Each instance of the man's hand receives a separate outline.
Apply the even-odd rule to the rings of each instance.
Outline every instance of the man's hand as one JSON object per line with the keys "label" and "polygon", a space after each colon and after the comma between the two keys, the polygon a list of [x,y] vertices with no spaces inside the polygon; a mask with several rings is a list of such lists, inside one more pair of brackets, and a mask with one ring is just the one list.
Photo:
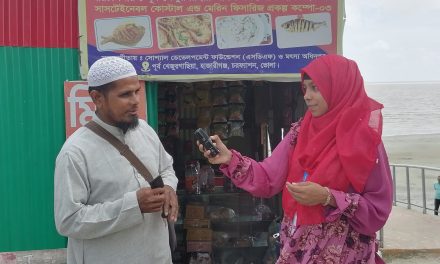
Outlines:
{"label": "man's hand", "polygon": [[292,183],[286,182],[286,186],[289,192],[295,200],[299,203],[303,205],[312,206],[322,204],[326,201],[328,194],[327,190],[319,184],[312,182],[308,182]]}
{"label": "man's hand", "polygon": [[176,222],[177,220],[179,208],[178,201],[176,193],[173,188],[167,185],[164,186],[165,192],[164,213],[170,221]]}
{"label": "man's hand", "polygon": [[153,189],[144,187],[139,189],[136,193],[139,206],[142,213],[144,213],[161,212],[163,208],[165,201],[166,196],[165,193],[165,188],[157,188]]}

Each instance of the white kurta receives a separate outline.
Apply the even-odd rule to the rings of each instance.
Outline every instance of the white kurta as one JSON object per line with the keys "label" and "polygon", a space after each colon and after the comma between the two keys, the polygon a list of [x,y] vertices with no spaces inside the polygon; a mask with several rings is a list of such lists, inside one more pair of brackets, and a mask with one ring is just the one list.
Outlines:
{"label": "white kurta", "polygon": [[[160,213],[150,213],[142,214],[137,201],[136,192],[140,187],[149,187],[148,183],[113,146],[88,128],[82,127],[69,137],[63,146],[56,160],[54,190],[55,188],[55,221],[58,232],[68,238],[67,264],[89,264],[110,263],[133,264],[142,263],[167,264],[172,263],[168,239],[167,221],[162,218]],[[121,129],[106,124],[95,116],[94,120],[130,147],[130,148],[146,166],[153,177],[162,176],[164,184],[176,189],[178,181],[172,166],[172,158],[164,149],[155,131],[144,120],[139,120],[139,125],[135,130],[130,130],[124,135]]]}

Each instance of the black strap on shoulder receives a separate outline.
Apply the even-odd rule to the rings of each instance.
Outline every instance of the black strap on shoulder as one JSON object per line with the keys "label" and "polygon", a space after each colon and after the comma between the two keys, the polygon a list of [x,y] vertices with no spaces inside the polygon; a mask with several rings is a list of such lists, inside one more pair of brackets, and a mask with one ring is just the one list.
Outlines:
{"label": "black strap on shoulder", "polygon": [[145,179],[150,184],[151,188],[159,188],[164,186],[163,179],[159,176],[154,179],[151,174],[145,166],[134,153],[130,150],[129,146],[125,144],[118,139],[108,131],[101,126],[93,120],[84,125],[98,135],[105,139],[119,151],[121,155],[125,157],[132,165]]}

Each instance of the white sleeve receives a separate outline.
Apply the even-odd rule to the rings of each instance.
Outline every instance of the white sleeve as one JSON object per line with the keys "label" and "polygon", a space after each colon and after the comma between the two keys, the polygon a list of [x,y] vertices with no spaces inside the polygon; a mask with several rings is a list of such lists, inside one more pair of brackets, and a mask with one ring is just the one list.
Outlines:
{"label": "white sleeve", "polygon": [[162,145],[163,144],[160,144],[159,157],[160,161],[159,168],[159,172],[163,180],[164,184],[169,186],[173,188],[175,190],[177,190],[177,186],[178,180],[175,174],[175,172],[173,168],[173,160],[172,156],[168,154]]}
{"label": "white sleeve", "polygon": [[176,190],[177,190],[178,179],[177,178],[173,166],[173,160],[172,156],[167,153],[161,142],[159,137],[155,131],[152,127],[148,125],[148,123],[143,120],[139,122],[144,126],[146,130],[148,135],[150,136],[157,148],[158,153],[159,157],[158,174],[162,177],[164,184],[169,186]]}

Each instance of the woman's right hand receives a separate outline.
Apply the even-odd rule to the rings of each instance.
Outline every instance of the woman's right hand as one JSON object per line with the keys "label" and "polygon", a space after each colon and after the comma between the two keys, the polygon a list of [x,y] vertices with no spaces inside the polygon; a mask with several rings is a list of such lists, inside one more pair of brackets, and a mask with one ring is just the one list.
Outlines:
{"label": "woman's right hand", "polygon": [[217,135],[210,136],[210,137],[213,143],[217,148],[219,150],[219,154],[218,154],[214,157],[210,157],[210,151],[204,149],[203,145],[198,142],[200,141],[197,141],[197,146],[198,144],[199,151],[203,153],[204,157],[206,157],[211,164],[229,164],[232,158],[232,152],[228,149]]}

